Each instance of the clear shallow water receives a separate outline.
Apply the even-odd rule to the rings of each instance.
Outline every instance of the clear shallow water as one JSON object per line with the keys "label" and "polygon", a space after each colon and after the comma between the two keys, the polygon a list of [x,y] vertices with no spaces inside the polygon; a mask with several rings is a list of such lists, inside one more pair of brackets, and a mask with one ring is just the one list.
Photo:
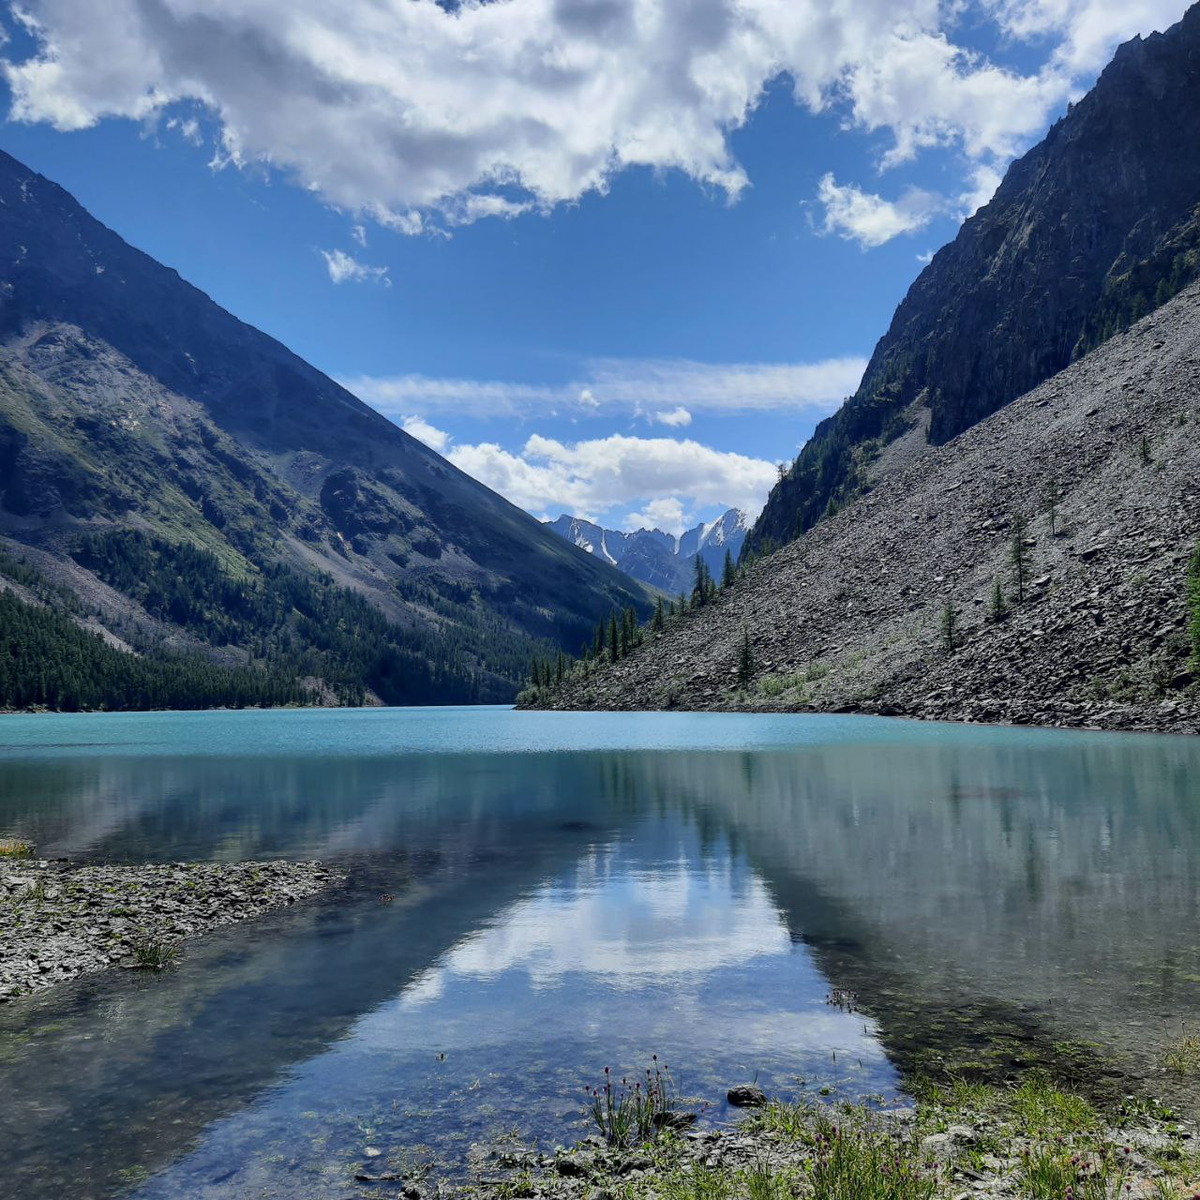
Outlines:
{"label": "clear shallow water", "polygon": [[[152,979],[115,971],[0,1010],[0,1174],[20,1196],[347,1197],[368,1145],[384,1151],[370,1169],[426,1156],[460,1161],[470,1143],[512,1128],[551,1143],[581,1134],[582,1088],[608,1065],[635,1070],[656,1051],[671,1064],[683,1091],[717,1101],[729,1083],[752,1077],[783,1093],[824,1086],[849,1093],[895,1095],[899,1065],[961,1045],[963,1028],[978,1032],[973,1052],[1019,1062],[1038,1047],[1085,1042],[1126,1071],[1153,1078],[1162,1045],[1200,1017],[1200,740],[940,726],[865,718],[535,714],[466,709],[7,717],[0,720],[0,832],[33,838],[44,855],[120,861],[315,856],[345,863],[350,884],[314,902],[193,943],[179,968]],[[824,1003],[831,984],[857,989],[869,1016],[846,1014]]]}

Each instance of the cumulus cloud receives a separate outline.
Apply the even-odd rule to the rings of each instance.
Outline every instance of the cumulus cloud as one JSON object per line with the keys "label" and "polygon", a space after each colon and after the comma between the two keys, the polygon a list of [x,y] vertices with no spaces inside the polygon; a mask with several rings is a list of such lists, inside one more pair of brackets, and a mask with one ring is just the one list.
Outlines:
{"label": "cumulus cloud", "polygon": [[[885,136],[884,166],[911,157],[930,144],[958,146],[971,161],[1002,161],[1032,137],[1118,40],[1178,18],[1182,0],[872,0],[833,6],[822,0],[464,0],[460,3],[302,0],[25,0],[17,13],[37,42],[32,56],[4,64],[15,118],[73,131],[113,116],[144,122],[167,119],[179,105],[201,106],[217,130],[216,165],[267,162],[334,204],[409,233],[551,207],[606,188],[615,174],[632,165],[679,171],[732,200],[749,184],[728,139],[751,116],[769,81],[789,78],[797,103],[815,112],[835,107],[849,126]],[[955,42],[967,7],[1006,37],[1049,39],[1044,65],[1029,75],[1002,68]]]}
{"label": "cumulus cloud", "polygon": [[558,386],[407,375],[386,377],[364,376],[343,380],[345,387],[389,417],[420,410],[429,413],[449,410],[482,417],[529,416],[576,408],[586,415],[620,412],[654,412],[668,426],[683,427],[695,412],[738,413],[757,411],[824,414],[831,411],[858,386],[867,363],[863,357],[847,356],[809,363],[707,364],[687,360],[599,359],[585,363],[586,378]]}
{"label": "cumulus cloud", "polygon": [[625,519],[623,523],[625,529],[631,531],[642,529],[658,529],[678,536],[688,528],[688,515],[678,497],[666,497],[650,501],[641,512],[631,512]]}
{"label": "cumulus cloud", "polygon": [[319,251],[325,261],[330,279],[336,285],[345,282],[377,282],[389,287],[391,286],[387,267],[368,266],[340,249]]}
{"label": "cumulus cloud", "polygon": [[452,439],[449,434],[435,427],[417,415],[406,415],[400,421],[402,428],[411,435],[421,441],[440,454],[444,454]]}
{"label": "cumulus cloud", "polygon": [[944,206],[941,198],[920,189],[910,188],[895,202],[863,191],[854,184],[838,185],[832,173],[828,173],[819,181],[818,198],[824,209],[823,232],[856,241],[865,249],[879,246],[899,235],[913,233],[925,227]]}
{"label": "cumulus cloud", "polygon": [[493,443],[455,446],[446,455],[456,466],[519,505],[535,513],[565,512],[593,518],[616,507],[643,506],[646,513],[681,513],[684,499],[696,506],[727,504],[758,513],[777,474],[773,463],[730,452],[718,451],[689,439],[645,438],[616,435],[569,444],[534,434],[516,454]]}
{"label": "cumulus cloud", "polygon": [[692,419],[691,413],[684,406],[678,406],[673,409],[654,413],[652,419],[656,422],[674,428],[680,428],[690,426]]}

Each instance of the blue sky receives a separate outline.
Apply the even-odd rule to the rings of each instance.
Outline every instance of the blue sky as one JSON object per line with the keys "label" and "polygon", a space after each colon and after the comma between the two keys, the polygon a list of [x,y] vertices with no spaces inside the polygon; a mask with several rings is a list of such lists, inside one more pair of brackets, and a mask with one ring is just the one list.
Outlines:
{"label": "blue sky", "polygon": [[1004,0],[862,0],[852,6],[794,0],[507,0],[446,10],[427,0],[109,0],[29,0],[6,14],[3,148],[68,189],[96,216],[249,322],[265,330],[537,516],[573,511],[625,528],[651,522],[676,531],[729,505],[761,505],[777,461],[792,458],[813,427],[849,391],[926,254],[951,238],[963,216],[989,194],[1010,157],[1031,145],[1093,79],[1118,42],[1178,20],[1184,0]]}

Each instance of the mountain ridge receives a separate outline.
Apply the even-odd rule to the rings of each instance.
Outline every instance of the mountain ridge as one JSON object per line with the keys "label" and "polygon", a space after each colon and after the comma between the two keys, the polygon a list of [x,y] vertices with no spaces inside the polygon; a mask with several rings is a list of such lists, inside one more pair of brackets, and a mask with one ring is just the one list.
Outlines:
{"label": "mountain ridge", "polygon": [[[0,536],[56,585],[76,590],[118,640],[146,652],[159,645],[238,664],[251,661],[255,645],[220,646],[143,609],[137,598],[118,593],[79,562],[74,553],[81,534],[132,528],[166,545],[193,543],[212,554],[231,579],[259,581],[278,566],[365,597],[396,626],[389,638],[412,649],[406,671],[443,657],[443,644],[457,645],[455,672],[478,681],[488,699],[511,698],[528,658],[550,644],[574,649],[604,611],[631,606],[648,613],[651,598],[639,585],[553,536],[529,515],[466,475],[274,340],[243,322],[91,217],[63,190],[0,151]],[[406,699],[405,687],[391,679],[391,701]]]}
{"label": "mountain ridge", "polygon": [[939,445],[1032,388],[1172,296],[1200,273],[1200,156],[1187,152],[1200,126],[1200,7],[1197,3],[1169,30],[1122,44],[1093,87],[1031,150],[1011,164],[991,201],[965,220],[954,240],[939,250],[915,280],[875,348],[858,389],[836,414],[822,421],[771,494],[746,543],[753,552],[767,553],[864,493],[873,456],[917,423],[927,419],[928,441]]}
{"label": "mountain ridge", "polygon": [[720,576],[726,551],[737,562],[749,525],[746,513],[731,507],[711,522],[703,522],[677,536],[658,529],[644,528],[627,532],[608,529],[585,519],[565,514],[544,523],[562,537],[588,552],[604,559],[634,579],[674,596],[691,590],[694,580],[694,561],[697,555],[702,557],[711,573]]}

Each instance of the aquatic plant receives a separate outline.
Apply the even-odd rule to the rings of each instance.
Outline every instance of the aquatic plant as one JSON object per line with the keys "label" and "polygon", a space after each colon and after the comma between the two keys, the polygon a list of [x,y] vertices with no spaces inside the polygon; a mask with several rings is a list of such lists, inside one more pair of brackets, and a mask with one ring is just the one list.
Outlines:
{"label": "aquatic plant", "polygon": [[132,946],[133,966],[137,968],[159,970],[163,969],[178,960],[180,949],[178,943],[151,937],[144,937],[135,941]]}
{"label": "aquatic plant", "polygon": [[17,859],[31,857],[34,849],[33,844],[23,839],[6,837],[0,837],[0,858]]}
{"label": "aquatic plant", "polygon": [[668,1067],[659,1064],[657,1055],[652,1055],[652,1065],[644,1070],[644,1078],[631,1081],[625,1076],[619,1083],[614,1081],[610,1067],[604,1067],[604,1080],[601,1085],[584,1087],[590,1098],[590,1114],[601,1135],[609,1145],[623,1147],[652,1140],[662,1129],[675,1125],[683,1116],[677,1112],[677,1102]]}

